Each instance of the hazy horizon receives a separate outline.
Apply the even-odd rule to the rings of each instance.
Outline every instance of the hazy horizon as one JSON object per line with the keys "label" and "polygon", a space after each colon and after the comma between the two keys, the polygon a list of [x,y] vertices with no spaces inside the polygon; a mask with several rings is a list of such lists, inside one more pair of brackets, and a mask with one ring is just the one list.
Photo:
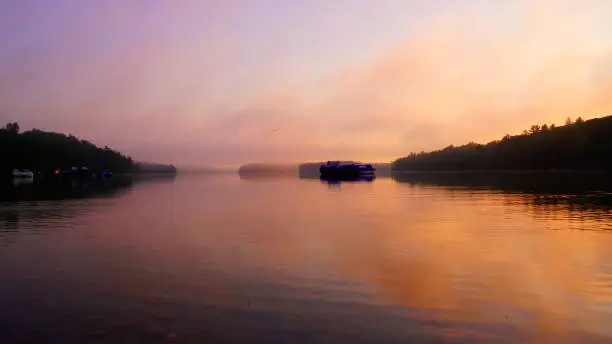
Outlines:
{"label": "hazy horizon", "polygon": [[171,2],[153,0],[145,2],[56,0],[42,1],[7,0],[0,3],[0,122],[19,122],[22,130],[37,129],[69,133],[103,146],[107,145],[139,160],[186,166],[237,166],[250,162],[287,163],[333,160],[390,161],[414,151],[426,151],[474,141],[485,143],[508,134],[517,134],[532,124],[564,123],[566,117],[587,119],[612,114],[612,30],[605,15],[612,12],[612,3],[603,0],[581,1],[437,1],[414,0],[352,1],[194,1]]}

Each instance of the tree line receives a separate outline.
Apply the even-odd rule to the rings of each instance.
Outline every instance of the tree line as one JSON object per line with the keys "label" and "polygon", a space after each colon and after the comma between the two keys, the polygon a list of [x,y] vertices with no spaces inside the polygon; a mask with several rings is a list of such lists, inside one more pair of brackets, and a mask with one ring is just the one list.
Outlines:
{"label": "tree line", "polygon": [[[140,170],[139,164],[134,162],[132,158],[106,146],[101,148],[86,140],[81,140],[74,136],[51,132],[47,132],[35,129],[21,133],[18,123],[8,123],[5,127],[0,129],[0,169],[4,173],[13,169],[29,169],[36,172],[51,173],[58,169],[69,169],[74,166],[79,167],[85,166],[94,171],[108,169],[116,173],[134,173]],[[168,169],[174,169],[174,166],[168,166]]]}
{"label": "tree line", "polygon": [[612,170],[612,117],[608,116],[585,121],[579,117],[575,122],[568,118],[564,126],[547,125],[533,125],[518,135],[506,135],[502,138],[485,144],[480,144],[472,142],[461,146],[448,146],[443,149],[430,152],[412,153],[393,162],[393,171],[450,170],[548,170],[552,169],[567,170]]}

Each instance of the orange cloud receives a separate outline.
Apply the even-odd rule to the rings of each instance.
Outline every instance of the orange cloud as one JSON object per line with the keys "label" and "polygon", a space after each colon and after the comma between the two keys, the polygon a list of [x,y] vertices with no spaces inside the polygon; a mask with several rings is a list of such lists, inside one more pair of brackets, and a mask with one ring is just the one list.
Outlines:
{"label": "orange cloud", "polygon": [[[464,6],[435,6],[435,15],[426,15],[411,24],[404,41],[385,51],[367,49],[371,44],[364,37],[364,58],[345,60],[344,66],[315,81],[315,76],[332,67],[287,53],[282,43],[289,37],[257,45],[227,28],[239,22],[240,2],[190,2],[163,8],[131,6],[120,11],[115,6],[85,13],[96,34],[70,31],[69,40],[45,47],[31,45],[4,55],[12,68],[2,68],[0,83],[0,121],[19,121],[23,128],[35,127],[70,133],[117,148],[140,159],[185,163],[265,160],[284,161],[335,159],[389,159],[415,151],[436,149],[451,144],[492,140],[538,123],[563,122],[567,116],[587,118],[609,114],[612,107],[611,86],[612,37],[605,29],[612,6],[604,1],[526,1],[469,3]],[[261,47],[274,47],[274,53],[259,55]],[[210,19],[210,26],[199,26],[200,17]],[[285,82],[276,74],[291,71]],[[132,22],[134,12],[142,15],[138,22]],[[329,32],[330,41],[339,35]],[[72,19],[80,25],[86,19]],[[304,45],[300,51],[316,48]],[[250,60],[249,52],[259,56]]]}
{"label": "orange cloud", "polygon": [[[351,66],[326,79],[319,89],[301,90],[292,94],[291,100],[263,96],[270,101],[266,106],[245,106],[251,111],[239,110],[229,117],[241,122],[239,129],[222,120],[228,126],[219,128],[224,132],[234,133],[246,143],[265,146],[278,144],[334,148],[340,146],[351,147],[359,155],[368,155],[375,151],[401,155],[413,150],[434,149],[445,145],[496,139],[507,133],[516,133],[534,123],[562,123],[567,116],[588,118],[604,115],[612,109],[612,98],[606,96],[612,77],[607,62],[611,61],[612,46],[597,34],[598,26],[602,23],[604,10],[593,3],[578,6],[574,3],[543,3],[519,2],[508,23],[496,25],[500,17],[479,16],[475,13],[455,13],[422,23],[424,33],[410,38],[392,50],[359,64]],[[271,129],[279,125],[284,129],[275,134],[275,139],[262,139],[267,128]],[[278,157],[287,161],[290,156]]]}

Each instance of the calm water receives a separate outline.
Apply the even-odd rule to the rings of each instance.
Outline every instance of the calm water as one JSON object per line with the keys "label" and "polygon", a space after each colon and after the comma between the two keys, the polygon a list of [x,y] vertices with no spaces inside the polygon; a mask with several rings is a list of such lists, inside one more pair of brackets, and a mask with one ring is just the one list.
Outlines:
{"label": "calm water", "polygon": [[134,181],[126,180],[87,185],[5,186],[0,191],[0,343],[12,343],[550,343],[608,343],[612,341],[612,210],[610,187],[581,177],[567,183],[548,177],[531,179],[525,178],[404,177],[363,182],[326,183],[316,179],[278,178],[242,179],[237,174]]}

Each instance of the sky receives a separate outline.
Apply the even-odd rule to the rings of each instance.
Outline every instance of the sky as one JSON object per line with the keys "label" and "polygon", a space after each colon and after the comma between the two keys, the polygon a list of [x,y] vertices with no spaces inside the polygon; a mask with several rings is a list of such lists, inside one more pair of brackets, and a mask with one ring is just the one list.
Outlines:
{"label": "sky", "polygon": [[18,121],[23,131],[34,128],[71,134],[119,150],[138,160],[185,165],[233,165],[251,162],[286,162],[336,160],[386,161],[415,152],[475,141],[483,143],[529,128],[532,124],[563,123],[567,117],[588,119],[612,114],[612,2],[605,0],[461,0],[307,0],[130,0],[2,0],[0,9],[0,122]]}

